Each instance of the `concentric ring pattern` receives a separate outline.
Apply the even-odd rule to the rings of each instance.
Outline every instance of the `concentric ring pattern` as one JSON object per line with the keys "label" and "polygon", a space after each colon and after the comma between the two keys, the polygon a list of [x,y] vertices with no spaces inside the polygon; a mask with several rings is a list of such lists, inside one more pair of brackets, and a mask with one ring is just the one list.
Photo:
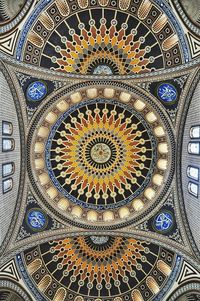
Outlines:
{"label": "concentric ring pattern", "polygon": [[132,219],[155,203],[173,178],[166,179],[173,168],[171,158],[173,151],[173,136],[166,117],[155,109],[156,107],[150,100],[146,100],[134,93],[114,85],[108,86],[99,85],[76,88],[76,92],[62,93],[62,98],[57,97],[57,101],[52,101],[49,109],[36,120],[37,128],[30,143],[31,145],[30,152],[35,153],[31,164],[32,172],[35,179],[33,185],[37,186],[38,193],[42,196],[43,200],[55,208],[57,212],[72,220],[91,226],[120,224]]}
{"label": "concentric ring pattern", "polygon": [[51,241],[32,248],[26,251],[18,257],[19,265],[22,271],[27,271],[26,281],[30,284],[27,280],[28,278],[33,282],[40,294],[45,296],[45,300],[64,301],[68,300],[83,301],[115,301],[136,300],[145,301],[152,300],[162,289],[169,279],[176,271],[178,267],[177,256],[171,251],[153,244],[133,238],[129,238],[118,236],[92,236],[83,236],[67,237],[63,239]]}
{"label": "concentric ring pattern", "polygon": [[64,113],[53,127],[46,146],[46,161],[50,176],[56,187],[68,198],[73,202],[80,204],[86,208],[97,209],[108,209],[116,208],[131,201],[135,197],[140,194],[149,181],[155,164],[156,156],[156,141],[150,128],[145,120],[134,110],[125,105],[115,101],[108,101],[104,99],[96,99],[92,101],[86,101]]}
{"label": "concentric ring pattern", "polygon": [[129,1],[94,0],[78,1],[53,0],[44,2],[35,7],[34,15],[37,17],[34,20],[30,18],[25,25],[17,48],[17,58],[27,63],[57,71],[70,73],[93,74],[118,74],[122,75],[144,73],[171,68],[179,65],[185,61],[187,50],[187,45],[179,25],[175,20],[170,9],[167,5],[149,1]]}

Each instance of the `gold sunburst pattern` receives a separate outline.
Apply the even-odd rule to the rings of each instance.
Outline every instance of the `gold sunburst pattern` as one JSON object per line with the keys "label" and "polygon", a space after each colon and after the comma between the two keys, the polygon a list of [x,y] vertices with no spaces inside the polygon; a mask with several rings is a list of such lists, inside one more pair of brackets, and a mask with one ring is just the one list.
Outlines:
{"label": "gold sunburst pattern", "polygon": [[32,169],[38,187],[46,201],[57,208],[57,210],[69,218],[80,222],[101,225],[105,222],[111,224],[118,222],[123,222],[132,218],[149,206],[157,199],[162,191],[163,184],[169,172],[171,148],[173,144],[169,144],[169,138],[159,114],[154,110],[150,104],[125,90],[114,87],[93,87],[79,89],[56,102],[40,121],[38,129],[35,133],[32,148],[35,155]]}
{"label": "gold sunburst pattern", "polygon": [[[92,0],[83,2],[77,0],[71,5],[66,1],[61,5],[59,1],[54,1],[46,7],[41,15],[38,7],[37,9],[37,18],[33,25],[31,19],[28,24],[29,28],[24,28],[17,52],[17,57],[28,63],[58,71],[70,73],[93,74],[137,74],[155,71],[180,65],[185,58],[181,53],[186,56],[187,50],[181,51],[183,45],[186,49],[186,44],[180,30],[176,32],[175,28],[178,27],[171,24],[174,20],[173,18],[169,19],[163,9],[168,10],[165,6],[159,6],[149,1],[111,1],[93,2]],[[178,39],[182,39],[182,44]]]}
{"label": "gold sunburst pattern", "polygon": [[65,115],[62,122],[57,129],[55,128],[47,143],[46,152],[48,157],[47,164],[50,170],[54,170],[50,175],[56,184],[60,183],[65,191],[67,196],[76,202],[84,204],[89,208],[100,209],[118,207],[120,203],[125,202],[129,198],[133,199],[133,195],[139,194],[138,193],[148,180],[150,170],[156,157],[156,141],[150,135],[150,130],[144,120],[138,117],[136,112],[123,106],[116,102],[111,103],[105,100],[100,100],[92,102],[82,103],[80,107],[75,107],[75,111]]}
{"label": "gold sunburst pattern", "polygon": [[[90,236],[80,236],[68,237],[58,240],[54,240],[35,247],[26,251],[17,258],[21,269],[27,269],[27,274],[26,279],[30,278],[34,283],[39,293],[44,295],[47,300],[61,301],[68,300],[85,301],[89,299],[92,301],[116,301],[135,300],[145,301],[152,300],[162,289],[164,285],[170,277],[174,277],[181,260],[172,252],[166,249],[150,243],[133,238],[120,237],[112,236],[92,235]],[[23,265],[21,260],[23,257]]]}
{"label": "gold sunburst pattern", "polygon": [[[89,21],[90,26],[89,30],[85,30],[85,25],[82,23],[79,24],[80,31],[80,35],[77,35],[73,29],[69,32],[73,37],[72,41],[68,41],[64,36],[61,41],[66,45],[62,48],[60,46],[56,46],[55,51],[61,55],[61,57],[52,56],[51,60],[53,63],[58,65],[58,67],[52,67],[54,70],[70,72],[79,72],[83,74],[90,73],[98,74],[99,71],[98,66],[108,66],[104,73],[117,73],[121,74],[147,72],[151,71],[150,65],[155,61],[155,57],[147,55],[151,52],[151,48],[148,44],[145,48],[141,45],[145,43],[145,37],[141,37],[137,40],[134,40],[138,30],[134,29],[127,35],[126,30],[128,25],[124,23],[119,31],[116,29],[117,21],[113,20],[109,28],[106,27],[106,19],[102,17],[100,26],[97,30],[93,19]],[[74,42],[75,39],[76,45]]]}

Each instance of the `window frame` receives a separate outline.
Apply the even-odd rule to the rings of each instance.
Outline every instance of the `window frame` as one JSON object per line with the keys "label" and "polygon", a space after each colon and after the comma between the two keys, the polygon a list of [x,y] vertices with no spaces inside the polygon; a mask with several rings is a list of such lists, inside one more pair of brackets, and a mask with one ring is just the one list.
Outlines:
{"label": "window frame", "polygon": [[[188,184],[188,193],[196,198],[198,198],[199,194],[199,185],[196,183],[189,181]],[[189,190],[189,186],[192,185],[192,184],[197,186],[197,194],[194,194],[191,190],[190,188]]]}
{"label": "window frame", "polygon": [[[15,172],[15,163],[13,162],[5,162],[7,163],[3,163],[2,166],[2,178],[5,178],[9,176],[14,174]],[[13,165],[12,166],[12,172],[6,175],[4,175],[3,170],[4,166],[8,165],[9,164]]]}
{"label": "window frame", "polygon": [[190,131],[189,135],[191,139],[200,139],[200,134],[199,137],[192,137],[191,133],[193,128],[198,127],[200,128],[200,125],[194,125],[190,127]]}
{"label": "window frame", "polygon": [[[189,155],[191,155],[200,156],[200,141],[190,141],[187,146],[187,151]],[[199,144],[199,153],[195,153],[189,152],[189,145],[191,144]]]}
{"label": "window frame", "polygon": [[[12,136],[13,132],[13,126],[12,122],[8,121],[2,120],[2,135],[5,136]],[[4,124],[8,124],[11,125],[11,133],[7,134],[9,133],[4,133],[3,128]]]}
{"label": "window frame", "polygon": [[[10,177],[5,179],[2,181],[2,190],[3,194],[5,194],[11,191],[12,191],[14,185],[13,184],[13,179],[14,178]],[[10,181],[11,179],[12,186],[11,184],[11,188],[9,188],[9,189],[5,191],[4,188],[4,184],[6,181]]]}
{"label": "window frame", "polygon": [[[14,150],[15,148],[15,140],[12,138],[2,138],[2,152],[9,152]],[[9,141],[7,140],[11,141],[13,146],[12,149],[7,149],[6,151],[3,147],[3,142],[6,140]]]}
{"label": "window frame", "polygon": [[[195,181],[199,181],[200,177],[200,171],[198,167],[192,165],[188,165],[187,168],[186,173],[188,178],[194,180]],[[198,170],[198,178],[197,179],[189,175],[188,170],[190,168],[194,168]]]}

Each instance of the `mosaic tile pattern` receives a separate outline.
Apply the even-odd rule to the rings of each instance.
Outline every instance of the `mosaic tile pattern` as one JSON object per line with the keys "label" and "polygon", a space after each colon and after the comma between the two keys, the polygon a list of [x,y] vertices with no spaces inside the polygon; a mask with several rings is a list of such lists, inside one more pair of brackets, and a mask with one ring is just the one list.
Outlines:
{"label": "mosaic tile pattern", "polygon": [[45,114],[37,117],[37,129],[33,134],[30,151],[34,156],[31,166],[31,172],[34,176],[34,184],[44,199],[60,213],[73,220],[96,226],[102,226],[121,223],[134,217],[156,202],[163,190],[163,183],[170,183],[171,175],[168,180],[169,173],[173,174],[172,162],[170,158],[173,151],[173,140],[169,125],[164,117],[158,113],[155,105],[132,93],[128,90],[122,89],[114,85],[110,87],[101,85],[97,89],[96,85],[80,89],[76,88],[76,92],[72,92],[53,103]]}
{"label": "mosaic tile pattern", "polygon": [[[160,292],[167,281],[172,275],[172,270],[176,271],[179,265],[179,261],[177,257],[173,252],[159,246],[132,238],[109,236],[75,236],[49,242],[33,248],[26,251],[17,258],[21,269],[26,268],[27,272],[27,283],[33,282],[37,289],[40,296],[45,296],[45,300],[76,300],[84,301],[88,300],[95,301],[99,300],[106,301],[144,300],[146,301],[151,300]],[[37,300],[43,300],[41,297]],[[22,265],[21,258],[24,262]]]}
{"label": "mosaic tile pattern", "polygon": [[109,101],[102,99],[98,99],[94,101],[86,101],[66,112],[60,117],[52,129],[46,144],[46,164],[48,167],[50,177],[58,189],[68,198],[74,202],[91,209],[109,209],[116,208],[131,201],[134,197],[138,196],[148,183],[153,170],[157,154],[156,152],[157,142],[150,128],[145,120],[134,110],[115,101]]}
{"label": "mosaic tile pattern", "polygon": [[[58,1],[51,1],[50,4],[43,2],[35,8],[34,15],[37,19],[29,19],[23,31],[18,45],[17,58],[31,64],[62,72],[88,74],[132,74],[143,73],[170,68],[179,65],[185,61],[188,61],[188,53],[185,38],[169,7],[165,4],[147,1],[127,1],[126,5],[113,1],[91,1],[84,2],[84,6],[80,1],[63,1],[61,5]],[[39,13],[43,7],[43,14]],[[23,46],[24,52],[20,53]]]}

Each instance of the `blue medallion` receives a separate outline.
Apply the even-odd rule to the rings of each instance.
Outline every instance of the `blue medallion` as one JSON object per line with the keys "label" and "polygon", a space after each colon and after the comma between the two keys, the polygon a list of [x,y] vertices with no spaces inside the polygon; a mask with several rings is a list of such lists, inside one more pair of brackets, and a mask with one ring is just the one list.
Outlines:
{"label": "blue medallion", "polygon": [[177,98],[177,92],[176,88],[172,85],[168,83],[164,83],[160,85],[158,89],[158,95],[160,99],[164,102],[169,103],[175,101]]}
{"label": "blue medallion", "polygon": [[35,208],[31,210],[30,210],[27,215],[27,220],[28,224],[31,228],[39,230],[44,229],[47,223],[47,220],[45,214],[40,210],[36,208]]}
{"label": "blue medallion", "polygon": [[46,84],[40,81],[37,81],[33,82],[28,86],[27,93],[26,92],[28,100],[33,101],[37,101],[41,100],[46,96],[47,92],[47,88]]}
{"label": "blue medallion", "polygon": [[154,221],[154,226],[157,231],[164,232],[170,230],[171,226],[172,228],[173,222],[173,217],[171,213],[167,211],[162,211],[164,212],[159,213],[156,217]]}

